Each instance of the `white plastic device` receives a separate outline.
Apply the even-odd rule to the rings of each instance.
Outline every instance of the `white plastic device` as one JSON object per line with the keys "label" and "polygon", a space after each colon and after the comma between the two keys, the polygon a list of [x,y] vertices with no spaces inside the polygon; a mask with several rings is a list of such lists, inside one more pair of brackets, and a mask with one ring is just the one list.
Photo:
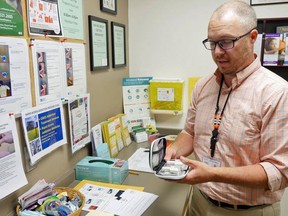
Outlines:
{"label": "white plastic device", "polygon": [[154,173],[157,177],[165,179],[178,180],[183,178],[188,174],[189,170],[189,166],[182,163],[179,159],[167,161],[167,163],[164,159],[166,151],[167,142],[165,137],[160,137],[162,138],[155,139],[151,144],[149,154],[149,160],[150,166]]}

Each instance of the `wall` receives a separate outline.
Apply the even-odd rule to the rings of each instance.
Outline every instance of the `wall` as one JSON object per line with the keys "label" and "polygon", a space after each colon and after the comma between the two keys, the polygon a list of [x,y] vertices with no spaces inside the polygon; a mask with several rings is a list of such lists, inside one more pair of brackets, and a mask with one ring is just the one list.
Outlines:
{"label": "wall", "polygon": [[[169,0],[144,0],[134,0],[129,2],[129,23],[130,71],[130,76],[151,76],[159,78],[180,78],[186,81],[188,77],[201,77],[212,73],[216,68],[209,52],[203,47],[202,42],[207,36],[207,26],[210,16],[216,7],[225,2],[224,0],[210,1],[212,0],[204,0],[200,1],[194,0],[183,0],[179,1]],[[274,5],[265,6],[254,6],[258,18],[281,17],[287,17],[288,4]],[[182,129],[186,115],[179,116],[156,115],[157,126],[161,128],[173,128]],[[184,113],[186,113],[188,98],[188,86],[186,82],[185,88],[184,101]],[[250,0],[246,0],[249,4]]]}
{"label": "wall", "polygon": [[[82,64],[86,64],[87,72],[87,89],[90,94],[91,100],[91,126],[119,113],[123,112],[122,99],[122,77],[129,77],[129,67],[125,67],[117,69],[112,69],[94,72],[90,72],[89,53],[88,20],[88,15],[92,15],[109,20],[109,48],[110,65],[112,65],[112,59],[111,34],[110,21],[114,21],[125,24],[128,29],[128,0],[124,0],[118,1],[118,15],[113,15],[106,13],[100,12],[100,4],[99,0],[83,0],[84,22],[84,40],[86,43],[86,61]],[[44,179],[48,182],[55,182],[59,186],[68,186],[75,178],[75,166],[77,162],[90,153],[90,144],[72,155],[70,142],[66,143],[68,144],[57,149],[50,154],[46,156],[37,163],[36,168],[26,173],[28,184],[0,201],[0,216],[11,215],[9,216],[15,215],[15,211],[18,196],[30,189],[39,179]],[[21,126],[21,119],[20,117],[16,119],[17,129],[19,133],[20,146],[24,168],[25,168],[25,164],[23,150],[25,143],[24,137]],[[67,105],[64,105],[66,129],[68,127]],[[68,129],[67,131],[67,140],[70,140]],[[127,61],[129,61],[127,49]],[[127,40],[128,42],[128,33],[126,33]]]}

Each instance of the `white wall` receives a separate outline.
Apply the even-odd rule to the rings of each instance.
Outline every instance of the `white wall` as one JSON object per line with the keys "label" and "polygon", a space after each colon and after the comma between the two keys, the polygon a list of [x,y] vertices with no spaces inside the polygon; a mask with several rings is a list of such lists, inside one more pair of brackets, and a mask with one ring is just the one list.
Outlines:
{"label": "white wall", "polygon": [[[214,10],[225,1],[221,0],[214,1],[210,0],[182,0],[178,1],[174,0],[129,0],[129,60],[130,76],[151,76],[159,78],[180,78],[185,80],[184,109],[184,114],[181,116],[156,115],[157,128],[165,128],[182,129],[186,115],[186,111],[188,106],[188,90],[187,77],[198,77],[205,76],[215,71],[215,65],[210,55],[210,52],[203,47],[202,42],[207,36],[207,26],[210,16]],[[259,6],[254,7],[257,14],[258,18],[279,17],[287,17],[288,4],[283,4],[279,5]],[[249,3],[251,0],[245,0]]]}
{"label": "white wall", "polygon": [[[182,0],[178,1],[174,0],[129,0],[129,60],[130,76],[151,76],[161,78],[180,78],[186,81],[188,77],[205,76],[215,71],[215,66],[208,51],[202,45],[201,41],[207,37],[207,25],[213,10],[225,1],[221,0],[214,1],[210,0]],[[283,17],[288,17],[288,4],[275,5],[264,6],[254,6],[258,18]],[[186,114],[179,116],[156,115],[157,127],[179,129],[183,127]],[[288,197],[287,189],[281,204],[282,216],[287,215],[288,209],[287,203]],[[184,98],[184,106],[186,111],[188,104],[187,83]],[[251,0],[245,0],[249,3]]]}

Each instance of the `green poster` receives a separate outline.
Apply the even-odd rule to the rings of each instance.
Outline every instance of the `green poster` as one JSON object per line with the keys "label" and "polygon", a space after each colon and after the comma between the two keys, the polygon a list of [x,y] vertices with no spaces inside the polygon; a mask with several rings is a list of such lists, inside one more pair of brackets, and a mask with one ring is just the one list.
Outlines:
{"label": "green poster", "polygon": [[74,1],[68,0],[59,0],[60,15],[64,34],[64,37],[76,39],[82,39],[82,41],[84,37],[83,28],[83,15],[82,0],[72,0]]}
{"label": "green poster", "polygon": [[0,35],[22,36],[23,36],[23,18],[22,13],[21,0],[0,0]]}

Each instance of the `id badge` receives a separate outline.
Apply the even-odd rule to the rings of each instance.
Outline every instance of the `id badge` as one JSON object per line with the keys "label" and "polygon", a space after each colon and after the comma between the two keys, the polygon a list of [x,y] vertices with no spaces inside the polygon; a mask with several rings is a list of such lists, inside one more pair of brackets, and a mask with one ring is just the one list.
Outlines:
{"label": "id badge", "polygon": [[202,162],[208,165],[208,166],[215,167],[220,167],[221,165],[221,160],[209,157],[203,157],[202,160]]}

